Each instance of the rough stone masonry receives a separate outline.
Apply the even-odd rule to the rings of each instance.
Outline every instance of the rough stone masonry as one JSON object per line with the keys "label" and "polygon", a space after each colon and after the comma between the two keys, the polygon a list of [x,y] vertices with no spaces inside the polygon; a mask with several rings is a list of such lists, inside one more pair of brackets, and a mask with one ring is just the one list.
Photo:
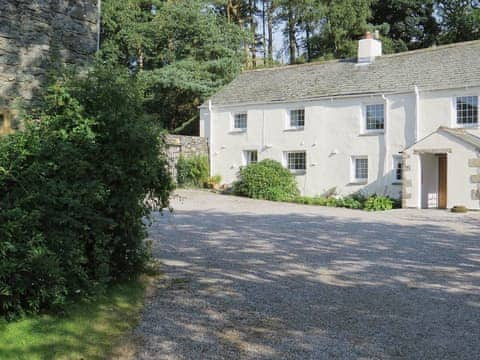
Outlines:
{"label": "rough stone masonry", "polygon": [[[82,65],[91,59],[97,48],[98,15],[97,0],[0,0],[0,114],[5,122],[7,117],[6,113],[15,101],[28,102],[35,99],[47,76],[49,71],[62,64],[69,64]],[[2,124],[0,124],[0,134],[2,130]]]}

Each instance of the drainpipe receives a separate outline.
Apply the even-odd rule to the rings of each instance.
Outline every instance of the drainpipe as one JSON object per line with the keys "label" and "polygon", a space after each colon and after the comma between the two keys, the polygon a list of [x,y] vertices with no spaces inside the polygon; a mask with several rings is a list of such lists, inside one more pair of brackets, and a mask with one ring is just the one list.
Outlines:
{"label": "drainpipe", "polygon": [[419,141],[420,133],[420,92],[418,86],[415,85],[414,88],[416,101],[415,102],[415,142]]}
{"label": "drainpipe", "polygon": [[101,0],[98,0],[97,5],[97,53],[100,49],[101,33],[101,18],[102,4]]}
{"label": "drainpipe", "polygon": [[388,131],[389,127],[389,101],[387,97],[383,94],[382,95],[382,99],[384,100],[385,104],[385,111],[384,132],[384,140],[385,152],[384,167],[383,174],[385,174],[387,170],[388,168],[389,170],[388,164],[389,158],[390,160],[389,153],[389,146],[388,148],[389,140],[389,135]]}
{"label": "drainpipe", "polygon": [[208,136],[209,146],[209,150],[210,172],[210,176],[214,176],[214,163],[213,159],[214,153],[214,140],[213,119],[213,110],[212,101],[210,100],[208,101],[209,121],[209,132]]}

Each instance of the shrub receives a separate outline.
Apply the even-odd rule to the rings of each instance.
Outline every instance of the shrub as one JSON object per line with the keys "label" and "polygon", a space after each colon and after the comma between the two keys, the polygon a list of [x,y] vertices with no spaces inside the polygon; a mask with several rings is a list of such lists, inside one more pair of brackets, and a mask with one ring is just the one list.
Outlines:
{"label": "shrub", "polygon": [[38,114],[39,121],[27,121],[25,131],[0,139],[0,260],[0,314],[10,317],[23,313],[61,306],[74,299],[94,294],[116,279],[135,276],[142,271],[148,259],[148,252],[143,241],[146,234],[144,217],[150,213],[152,203],[161,208],[168,205],[168,199],[172,186],[161,151],[158,131],[148,119],[142,116],[142,90],[126,72],[110,68],[103,70],[95,70],[80,79],[53,86]]}
{"label": "shrub", "polygon": [[380,211],[389,210],[393,209],[394,201],[388,197],[382,196],[373,195],[373,196],[368,197],[365,202],[364,209],[368,211]]}
{"label": "shrub", "polygon": [[208,178],[205,184],[203,185],[207,188],[212,189],[218,188],[221,182],[221,176],[219,175],[215,175],[213,176]]}
{"label": "shrub", "polygon": [[261,199],[278,201],[293,200],[299,193],[295,177],[289,170],[285,168],[277,161],[267,159],[257,163],[248,165],[240,170],[239,179],[234,185],[234,192],[239,195],[245,196],[257,199]]}
{"label": "shrub", "polygon": [[195,155],[190,157],[186,157],[180,156],[176,166],[177,172],[177,182],[179,186],[188,187],[203,187],[208,180],[209,176],[209,162],[207,156]]}

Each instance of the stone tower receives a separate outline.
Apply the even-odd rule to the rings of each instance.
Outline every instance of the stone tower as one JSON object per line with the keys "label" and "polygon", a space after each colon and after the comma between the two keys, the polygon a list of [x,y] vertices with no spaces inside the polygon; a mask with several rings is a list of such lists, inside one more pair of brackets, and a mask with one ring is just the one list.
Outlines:
{"label": "stone tower", "polygon": [[92,59],[97,48],[98,14],[97,0],[0,0],[0,133],[6,132],[9,125],[9,110],[15,100],[26,102],[34,100],[43,84],[49,71],[61,64],[74,64],[82,66]]}

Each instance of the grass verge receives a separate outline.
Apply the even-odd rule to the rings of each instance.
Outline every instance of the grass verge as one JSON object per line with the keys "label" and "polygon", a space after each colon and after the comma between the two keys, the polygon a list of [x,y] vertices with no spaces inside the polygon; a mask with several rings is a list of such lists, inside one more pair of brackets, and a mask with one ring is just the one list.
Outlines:
{"label": "grass verge", "polygon": [[76,304],[72,305],[64,315],[43,315],[26,317],[10,323],[0,319],[0,359],[5,360],[30,360],[67,359],[72,360],[89,359],[104,359],[112,357],[116,359],[127,358],[118,353],[132,351],[132,349],[124,349],[128,333],[135,327],[138,322],[140,312],[143,307],[147,287],[153,282],[154,278],[145,276],[139,279],[116,285],[111,287],[104,296],[95,301]]}

